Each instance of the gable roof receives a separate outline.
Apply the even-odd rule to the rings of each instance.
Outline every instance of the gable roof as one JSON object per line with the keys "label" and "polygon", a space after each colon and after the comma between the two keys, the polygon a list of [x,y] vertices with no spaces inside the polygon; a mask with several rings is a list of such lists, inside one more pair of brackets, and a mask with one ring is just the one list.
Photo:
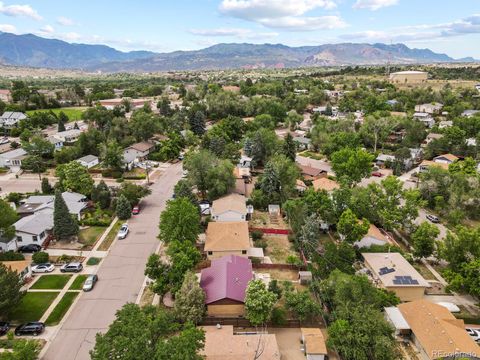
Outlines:
{"label": "gable roof", "polygon": [[128,146],[127,150],[130,149],[136,150],[142,152],[148,151],[149,150],[155,146],[155,144],[151,142],[143,141],[145,142],[141,142],[133,144],[129,147]]}
{"label": "gable roof", "polygon": [[49,213],[48,214],[44,213],[39,213],[24,217],[17,221],[14,225],[17,232],[22,232],[34,235],[38,235],[45,231],[51,230],[53,227],[53,215]]}
{"label": "gable roof", "polygon": [[244,250],[250,248],[250,243],[248,227],[248,222],[244,221],[238,222],[209,222],[206,233],[206,238],[204,250],[207,251],[223,251]]}
{"label": "gable roof", "polygon": [[16,112],[9,111],[5,112],[4,112],[0,118],[4,120],[19,120],[26,119],[27,117],[24,113],[20,112]]}
{"label": "gable roof", "polygon": [[445,154],[437,156],[434,159],[434,161],[441,158],[444,158],[452,162],[457,161],[459,159],[458,157],[454,155],[449,153],[450,154]]}
{"label": "gable roof", "polygon": [[[399,253],[395,253],[361,253],[366,263],[371,268],[375,278],[380,280],[381,283],[386,287],[427,287],[430,285],[407,260]],[[415,282],[398,282],[398,277],[408,277]],[[388,268],[389,272],[381,271]]]}
{"label": "gable roof", "polygon": [[245,292],[248,285],[249,281],[253,279],[253,274],[251,261],[247,258],[233,255],[225,256],[217,260],[213,260],[210,267],[202,270],[201,275],[200,285],[205,292],[206,296],[205,304],[210,304],[223,299],[228,299],[240,302],[244,302],[245,298]]}
{"label": "gable roof", "polygon": [[213,215],[218,215],[228,211],[233,211],[243,215],[247,214],[246,203],[246,199],[244,195],[233,193],[213,201],[211,210]]}
{"label": "gable roof", "polygon": [[340,186],[336,181],[332,180],[329,179],[325,177],[326,178],[315,179],[312,183],[313,186],[316,191],[320,190],[324,190],[328,192],[340,188]]}
{"label": "gable roof", "polygon": [[305,351],[307,355],[320,355],[322,354],[327,355],[328,353],[326,346],[325,339],[322,332],[320,328],[301,328],[301,331],[305,347]]}
{"label": "gable roof", "polygon": [[468,353],[475,354],[480,354],[480,348],[468,334],[465,330],[465,325],[463,321],[455,318],[448,309],[443,306],[422,299],[398,305],[398,308],[414,333],[417,340],[431,359],[438,359],[447,354],[464,354]]}
{"label": "gable roof", "polygon": [[[24,204],[17,209],[18,213],[33,212],[45,209],[52,209],[53,212],[55,196],[53,195],[33,195],[25,200]],[[79,214],[86,206],[87,208],[86,196],[75,192],[66,191],[61,194],[71,214]]]}
{"label": "gable roof", "polygon": [[297,165],[300,169],[302,174],[310,176],[318,176],[323,172],[328,172],[325,170],[321,169],[306,165],[302,165],[298,164]]}
{"label": "gable roof", "polygon": [[14,159],[26,157],[27,153],[24,149],[20,148],[18,148],[1,154],[0,156],[5,159]]}
{"label": "gable roof", "polygon": [[98,160],[98,157],[93,155],[86,155],[76,160],[79,161],[88,163]]}

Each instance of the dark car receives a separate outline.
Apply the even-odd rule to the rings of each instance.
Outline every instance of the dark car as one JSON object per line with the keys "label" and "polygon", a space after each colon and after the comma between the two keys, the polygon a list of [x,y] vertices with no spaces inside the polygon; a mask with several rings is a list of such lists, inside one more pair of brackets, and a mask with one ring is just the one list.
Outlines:
{"label": "dark car", "polygon": [[384,175],[380,172],[376,171],[377,172],[373,172],[372,171],[371,176],[376,177],[381,177]]}
{"label": "dark car", "polygon": [[36,336],[40,334],[45,330],[45,326],[44,323],[40,322],[31,322],[23,324],[22,324],[18,326],[15,330],[15,334],[16,336],[25,335],[31,335]]}
{"label": "dark car", "polygon": [[83,266],[81,263],[75,262],[71,262],[73,263],[68,263],[64,265],[60,268],[60,270],[62,273],[69,272],[79,272],[83,270]]}
{"label": "dark car", "polygon": [[10,324],[7,322],[0,322],[0,336],[2,336],[6,334],[10,328]]}
{"label": "dark car", "polygon": [[40,251],[42,248],[40,245],[36,244],[27,244],[29,245],[24,245],[19,247],[18,250],[18,252],[27,253],[32,253]]}

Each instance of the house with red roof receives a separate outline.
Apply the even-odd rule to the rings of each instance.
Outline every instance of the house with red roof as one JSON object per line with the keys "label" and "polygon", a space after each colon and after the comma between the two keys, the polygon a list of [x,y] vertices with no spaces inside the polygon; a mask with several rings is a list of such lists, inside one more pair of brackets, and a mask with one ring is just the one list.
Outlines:
{"label": "house with red roof", "polygon": [[244,305],[246,289],[248,285],[249,281],[253,279],[252,262],[247,258],[234,255],[229,255],[221,258],[212,260],[210,267],[202,270],[200,280],[200,285],[206,295],[207,312],[209,316],[224,317],[235,317],[244,316],[245,312],[245,305]]}

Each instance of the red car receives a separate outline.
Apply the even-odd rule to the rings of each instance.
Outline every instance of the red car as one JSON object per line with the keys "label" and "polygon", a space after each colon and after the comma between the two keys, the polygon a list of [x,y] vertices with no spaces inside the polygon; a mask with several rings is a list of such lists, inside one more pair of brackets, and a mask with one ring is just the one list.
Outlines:
{"label": "red car", "polygon": [[373,172],[371,175],[371,176],[376,177],[382,177],[383,175],[382,173],[378,172]]}
{"label": "red car", "polygon": [[140,209],[139,205],[137,205],[133,207],[132,212],[133,215],[136,215],[140,213]]}

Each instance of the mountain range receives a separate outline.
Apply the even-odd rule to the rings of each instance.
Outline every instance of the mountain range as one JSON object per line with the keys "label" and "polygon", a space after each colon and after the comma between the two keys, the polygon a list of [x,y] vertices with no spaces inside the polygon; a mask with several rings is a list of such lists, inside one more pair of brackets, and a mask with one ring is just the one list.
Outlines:
{"label": "mountain range", "polygon": [[123,52],[105,45],[94,45],[70,43],[61,40],[44,38],[31,34],[18,35],[0,32],[0,63],[7,65],[61,69],[75,69],[91,71],[116,72],[145,72],[187,70],[202,70],[244,68],[282,68],[351,65],[371,65],[384,64],[388,62],[396,64],[465,62],[474,62],[473,58],[454,59],[445,54],[436,53],[428,49],[412,49],[403,44],[394,44],[390,45],[378,43],[374,44],[357,43],[328,44],[316,46],[291,47],[280,44],[250,44],[246,43],[220,44],[196,51],[178,51],[167,53],[156,53],[148,51],[139,51]]}

